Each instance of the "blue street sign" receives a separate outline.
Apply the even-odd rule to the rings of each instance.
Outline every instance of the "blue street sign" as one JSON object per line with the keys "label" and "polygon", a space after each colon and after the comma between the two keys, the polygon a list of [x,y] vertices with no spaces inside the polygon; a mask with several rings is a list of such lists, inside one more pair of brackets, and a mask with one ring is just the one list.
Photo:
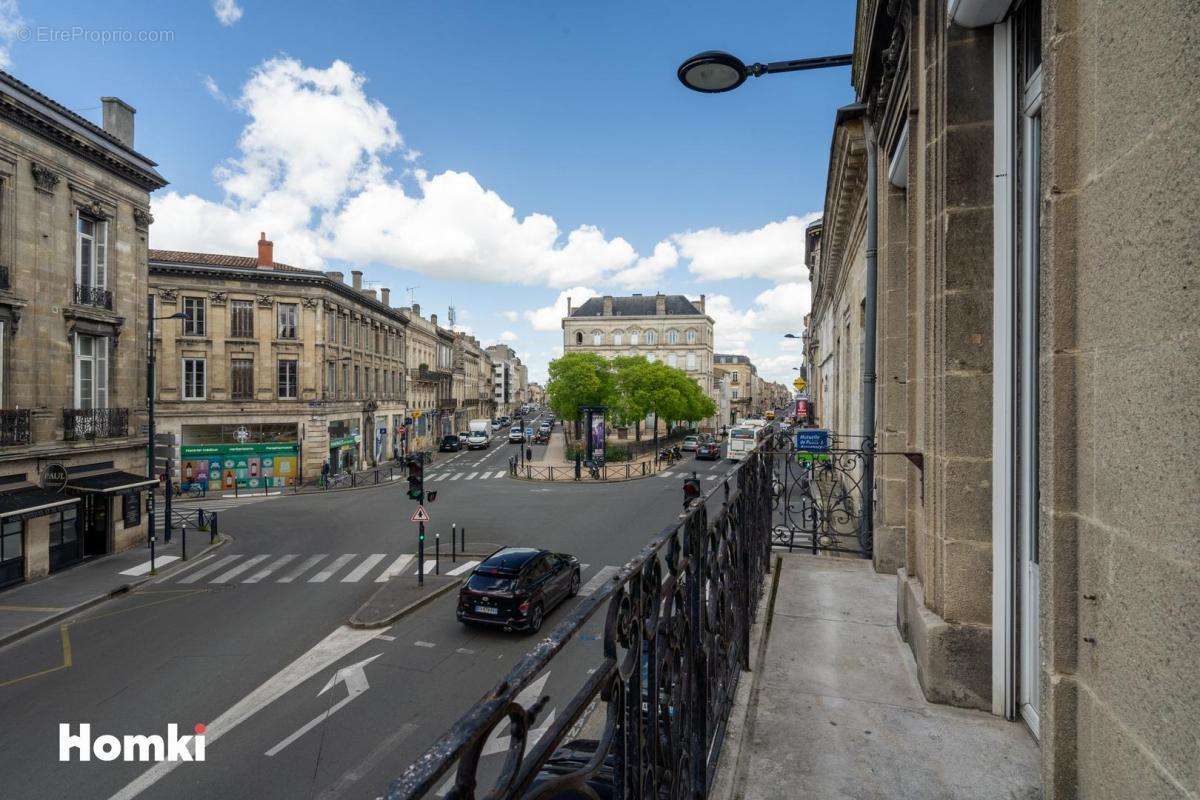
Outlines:
{"label": "blue street sign", "polygon": [[826,453],[829,449],[829,433],[827,429],[801,429],[796,432],[796,447],[797,451],[813,453]]}

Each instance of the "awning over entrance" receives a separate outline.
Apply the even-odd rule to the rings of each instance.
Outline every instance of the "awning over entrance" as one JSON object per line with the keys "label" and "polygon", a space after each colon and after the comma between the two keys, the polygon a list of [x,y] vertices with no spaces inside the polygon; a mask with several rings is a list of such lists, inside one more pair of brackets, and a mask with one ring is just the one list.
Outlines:
{"label": "awning over entrance", "polygon": [[114,471],[96,474],[72,475],[67,485],[68,489],[86,493],[107,494],[120,494],[139,489],[157,485],[158,481],[152,478],[122,471]]}
{"label": "awning over entrance", "polygon": [[0,519],[9,520],[22,520],[54,513],[79,502],[79,497],[67,495],[60,492],[43,489],[39,487],[27,487],[0,493]]}

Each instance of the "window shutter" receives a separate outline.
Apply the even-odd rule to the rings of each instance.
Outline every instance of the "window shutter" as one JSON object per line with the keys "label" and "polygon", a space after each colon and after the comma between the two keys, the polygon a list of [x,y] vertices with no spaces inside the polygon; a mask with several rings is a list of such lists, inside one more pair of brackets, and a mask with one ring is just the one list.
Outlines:
{"label": "window shutter", "polygon": [[96,239],[94,245],[95,273],[95,286],[99,288],[107,288],[107,221],[96,222]]}

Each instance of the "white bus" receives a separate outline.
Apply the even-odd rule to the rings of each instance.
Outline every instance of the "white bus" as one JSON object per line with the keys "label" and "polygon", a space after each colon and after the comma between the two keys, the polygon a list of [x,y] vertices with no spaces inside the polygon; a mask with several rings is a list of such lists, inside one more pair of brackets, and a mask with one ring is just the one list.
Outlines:
{"label": "white bus", "polygon": [[730,429],[728,438],[727,457],[733,461],[740,461],[757,446],[759,439],[759,433],[761,429],[754,426],[739,424]]}

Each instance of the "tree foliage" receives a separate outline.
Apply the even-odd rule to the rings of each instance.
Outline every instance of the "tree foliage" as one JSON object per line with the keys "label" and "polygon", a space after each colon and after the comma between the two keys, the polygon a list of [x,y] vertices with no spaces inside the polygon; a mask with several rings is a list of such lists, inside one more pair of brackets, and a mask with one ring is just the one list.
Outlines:
{"label": "tree foliage", "polygon": [[549,379],[546,389],[547,400],[555,414],[564,419],[578,419],[581,407],[601,405],[608,406],[613,405],[615,400],[615,375],[610,361],[594,353],[570,353],[549,363]]}
{"label": "tree foliage", "polygon": [[663,420],[696,422],[714,416],[717,412],[715,404],[685,372],[662,363],[649,361],[643,356],[622,356],[609,360],[592,353],[570,353],[550,363],[547,396],[552,409],[564,419],[577,419],[581,406],[602,405],[609,407],[611,416],[619,423],[632,424],[652,414]]}

